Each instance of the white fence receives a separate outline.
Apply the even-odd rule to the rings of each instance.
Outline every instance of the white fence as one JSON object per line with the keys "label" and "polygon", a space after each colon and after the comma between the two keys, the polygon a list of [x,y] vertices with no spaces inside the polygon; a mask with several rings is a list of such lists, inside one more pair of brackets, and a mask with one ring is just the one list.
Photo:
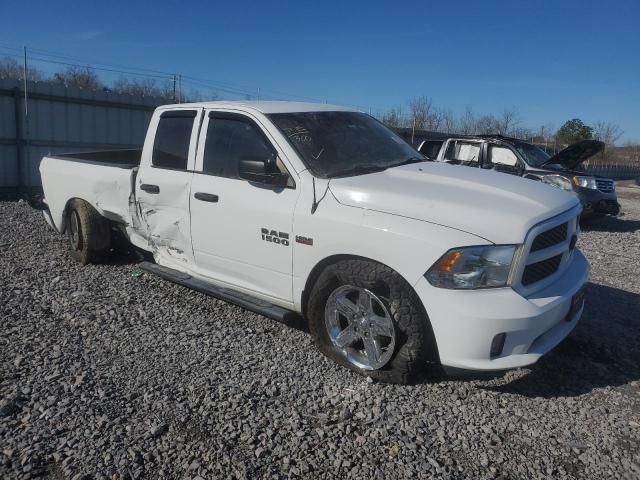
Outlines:
{"label": "white fence", "polygon": [[143,143],[149,119],[154,108],[163,102],[159,99],[151,97],[136,97],[104,91],[88,91],[45,82],[29,82],[27,88],[28,107],[26,118],[23,84],[17,81],[0,79],[0,196],[13,196],[39,189],[41,184],[38,168],[41,157],[50,153],[78,152],[102,149],[135,148]]}

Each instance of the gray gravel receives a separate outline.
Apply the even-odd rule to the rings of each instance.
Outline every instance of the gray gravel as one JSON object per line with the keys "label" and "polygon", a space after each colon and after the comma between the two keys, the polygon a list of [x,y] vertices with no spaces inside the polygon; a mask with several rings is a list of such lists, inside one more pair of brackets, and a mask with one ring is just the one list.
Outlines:
{"label": "gray gravel", "polygon": [[56,479],[105,478],[385,478],[640,478],[640,189],[622,188],[624,217],[595,223],[585,231],[579,243],[592,262],[592,282],[588,288],[586,315],[571,337],[534,367],[488,377],[448,379],[431,372],[419,384],[406,387],[371,383],[318,355],[307,333],[139,272],[132,259],[122,255],[109,264],[82,267],[69,260],[65,240],[46,227],[41,215],[22,203],[0,203],[0,478],[28,478],[39,475]]}

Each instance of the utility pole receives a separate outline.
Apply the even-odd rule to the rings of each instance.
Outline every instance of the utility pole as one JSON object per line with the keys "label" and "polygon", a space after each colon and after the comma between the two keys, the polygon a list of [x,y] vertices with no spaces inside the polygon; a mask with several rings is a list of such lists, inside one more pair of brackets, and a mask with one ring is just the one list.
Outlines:
{"label": "utility pole", "polygon": [[27,89],[27,49],[25,45],[24,47],[24,52],[23,71],[24,99],[25,121],[25,123],[28,117],[28,112]]}
{"label": "utility pole", "polygon": [[[25,154],[23,158],[24,162],[28,165],[30,156],[29,155],[29,131],[28,110],[27,71],[28,73],[27,64],[27,47],[24,46],[23,76],[24,100],[24,129],[25,133],[24,138],[24,148]],[[21,191],[24,184],[22,178],[18,178],[18,184],[19,188]],[[21,177],[25,170],[25,166],[22,166],[22,168],[18,169],[18,175]],[[22,191],[18,192],[22,194]]]}
{"label": "utility pole", "polygon": [[178,77],[178,103],[182,103],[182,78],[181,73]]}
{"label": "utility pole", "polygon": [[176,100],[176,76],[174,73],[173,78],[173,101],[175,104]]}
{"label": "utility pole", "polygon": [[415,131],[416,120],[414,116],[412,128],[412,132],[411,145],[414,145],[414,141]]}

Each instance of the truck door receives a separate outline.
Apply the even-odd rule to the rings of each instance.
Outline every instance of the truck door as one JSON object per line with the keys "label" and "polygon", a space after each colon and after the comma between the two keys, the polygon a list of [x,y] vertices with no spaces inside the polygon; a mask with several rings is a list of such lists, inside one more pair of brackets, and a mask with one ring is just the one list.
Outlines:
{"label": "truck door", "polygon": [[161,259],[163,264],[179,268],[179,264],[192,263],[193,259],[190,234],[190,188],[195,155],[198,130],[203,109],[179,109],[163,111],[159,117],[154,117],[145,144],[141,166],[136,182],[136,195],[138,211],[142,225],[149,243],[149,248],[157,259]]}
{"label": "truck door", "polygon": [[192,241],[197,271],[202,274],[224,283],[286,302],[292,302],[292,232],[293,214],[298,193],[293,182],[287,187],[274,187],[264,183],[247,181],[239,177],[239,160],[274,158],[280,172],[289,173],[282,159],[282,154],[256,119],[244,114],[211,111],[205,118],[201,132],[199,152],[192,184],[191,209]]}

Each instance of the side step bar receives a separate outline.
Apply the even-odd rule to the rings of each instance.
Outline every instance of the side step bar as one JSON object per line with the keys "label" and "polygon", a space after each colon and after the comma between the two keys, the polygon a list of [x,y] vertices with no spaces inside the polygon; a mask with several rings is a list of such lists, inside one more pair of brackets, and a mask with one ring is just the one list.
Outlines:
{"label": "side step bar", "polygon": [[196,291],[233,304],[262,315],[287,324],[296,322],[300,317],[297,313],[275,305],[241,292],[226,288],[217,286],[193,277],[191,275],[166,267],[153,263],[145,261],[138,265],[142,270],[152,273],[162,278]]}

